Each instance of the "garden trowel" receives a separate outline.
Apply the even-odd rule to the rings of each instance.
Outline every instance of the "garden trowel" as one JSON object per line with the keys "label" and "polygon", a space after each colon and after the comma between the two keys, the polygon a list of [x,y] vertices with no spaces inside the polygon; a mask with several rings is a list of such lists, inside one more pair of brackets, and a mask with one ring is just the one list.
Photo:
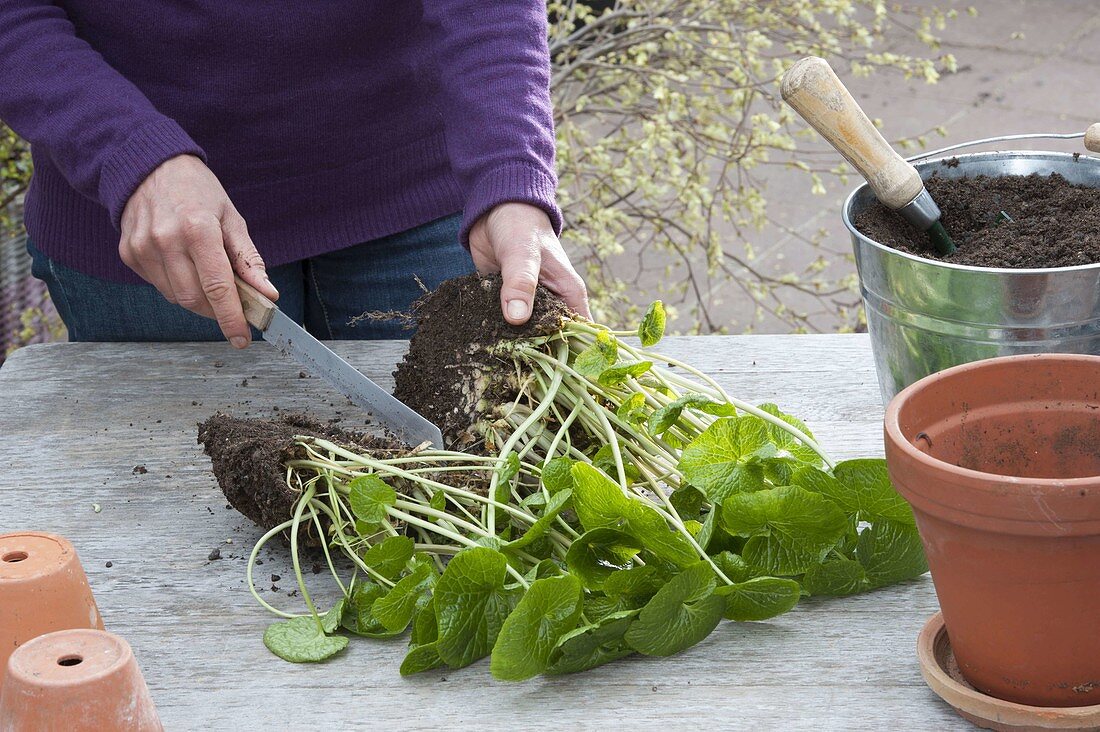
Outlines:
{"label": "garden trowel", "polygon": [[781,86],[782,97],[863,176],[879,201],[889,208],[897,211],[913,226],[927,233],[936,250],[942,254],[950,254],[957,249],[940,222],[941,211],[926,189],[917,170],[890,147],[825,60],[818,57],[806,57],[795,63],[784,75]]}
{"label": "garden trowel", "polygon": [[412,447],[427,442],[440,449],[444,447],[441,431],[438,427],[398,400],[337,355],[285,314],[271,301],[237,276],[236,285],[246,319],[254,327],[261,332],[264,339],[284,355],[291,357],[312,374],[321,378],[353,402],[371,411],[375,419]]}

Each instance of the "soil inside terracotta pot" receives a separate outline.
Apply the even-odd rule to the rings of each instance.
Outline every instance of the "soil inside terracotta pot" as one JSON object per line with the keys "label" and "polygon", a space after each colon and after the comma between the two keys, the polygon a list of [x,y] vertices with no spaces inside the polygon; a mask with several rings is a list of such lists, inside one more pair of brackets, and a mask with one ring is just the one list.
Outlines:
{"label": "soil inside terracotta pot", "polygon": [[[912,227],[898,214],[876,201],[855,217],[854,224],[861,233],[886,246],[925,258],[970,266],[1010,268],[1050,268],[1100,263],[1100,189],[1071,184],[1058,174],[1032,176],[980,176],[951,179],[935,175],[926,181],[926,187],[942,211],[942,223],[959,248],[954,254],[943,256],[932,249],[926,234]],[[943,164],[951,168],[952,160]]]}

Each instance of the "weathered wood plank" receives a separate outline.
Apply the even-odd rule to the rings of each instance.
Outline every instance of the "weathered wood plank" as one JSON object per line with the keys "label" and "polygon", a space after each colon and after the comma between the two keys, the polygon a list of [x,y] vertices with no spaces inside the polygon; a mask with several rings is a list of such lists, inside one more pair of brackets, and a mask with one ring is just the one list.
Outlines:
{"label": "weathered wood plank", "polygon": [[[244,587],[245,559],[260,532],[224,504],[195,439],[195,424],[217,409],[267,417],[276,406],[362,423],[360,415],[317,380],[299,378],[296,365],[273,358],[264,344],[240,354],[221,344],[139,345],[63,344],[22,349],[0,369],[1,531],[29,528],[52,530],[75,541],[108,626],[132,642],[168,729],[221,728],[240,721],[265,730],[310,727],[501,728],[514,729],[656,727],[699,721],[736,729],[967,729],[926,687],[919,677],[914,650],[916,634],[937,604],[928,578],[856,598],[808,601],[789,614],[768,623],[725,624],[701,645],[671,659],[633,658],[575,677],[506,684],[491,681],[486,665],[403,680],[397,673],[405,643],[358,640],[338,659],[319,666],[290,666],[269,655],[260,639],[269,618]],[[867,339],[861,335],[671,338],[661,346],[670,356],[688,359],[740,397],[752,402],[774,401],[803,418],[836,458],[881,454],[881,406]],[[386,387],[404,343],[335,343],[337,350]],[[259,584],[269,602],[296,610],[287,551],[275,545],[264,551]],[[327,582],[308,575],[322,597]],[[217,546],[223,559],[206,559]]]}

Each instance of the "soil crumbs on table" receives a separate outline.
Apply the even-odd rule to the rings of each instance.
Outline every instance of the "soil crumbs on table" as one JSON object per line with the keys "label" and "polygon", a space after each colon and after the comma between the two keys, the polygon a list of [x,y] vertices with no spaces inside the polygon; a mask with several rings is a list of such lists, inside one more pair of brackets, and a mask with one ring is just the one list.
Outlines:
{"label": "soil crumbs on table", "polygon": [[531,319],[522,326],[514,326],[504,321],[500,301],[501,279],[499,275],[483,276],[474,274],[446,281],[416,302],[413,311],[417,329],[411,340],[409,350],[395,372],[394,396],[440,427],[449,448],[477,450],[476,439],[470,428],[482,415],[479,406],[484,395],[494,404],[506,401],[507,394],[484,394],[490,378],[508,363],[493,356],[490,349],[503,341],[549,335],[560,331],[563,322],[575,316],[561,299],[540,285],[537,289]]}
{"label": "soil crumbs on table", "polygon": [[958,247],[955,253],[945,256],[933,251],[926,234],[912,227],[898,214],[876,201],[854,219],[856,228],[871,239],[892,248],[922,257],[961,265],[1007,268],[1049,268],[1100,263],[1100,189],[1071,184],[1062,175],[1033,175],[1023,176],[946,178],[934,175],[926,181],[926,188],[942,210],[941,222]]}
{"label": "soil crumbs on table", "polygon": [[296,436],[319,437],[342,446],[380,456],[407,452],[407,447],[397,441],[343,430],[302,415],[284,414],[273,420],[244,419],[218,413],[199,425],[198,439],[211,459],[215,476],[226,497],[236,510],[267,530],[285,522],[292,513],[300,494],[287,485],[284,461],[304,456],[304,450],[295,441]]}

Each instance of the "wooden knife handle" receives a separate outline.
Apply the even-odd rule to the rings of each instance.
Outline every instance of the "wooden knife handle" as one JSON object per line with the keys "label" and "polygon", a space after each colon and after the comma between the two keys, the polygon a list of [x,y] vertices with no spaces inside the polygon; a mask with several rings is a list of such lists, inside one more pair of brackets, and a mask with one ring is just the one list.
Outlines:
{"label": "wooden knife handle", "polygon": [[890,209],[899,209],[913,200],[923,189],[923,182],[915,168],[894,151],[875,127],[825,60],[818,57],[806,57],[795,63],[783,76],[781,87],[782,98],[789,104],[851,164],[862,174],[880,201]]}
{"label": "wooden knife handle", "polygon": [[1084,139],[1084,144],[1087,149],[1092,152],[1100,153],[1100,123],[1093,123],[1086,131]]}
{"label": "wooden knife handle", "polygon": [[253,287],[236,275],[234,275],[235,282],[246,320],[254,327],[261,331],[265,331],[270,323],[277,306]]}

